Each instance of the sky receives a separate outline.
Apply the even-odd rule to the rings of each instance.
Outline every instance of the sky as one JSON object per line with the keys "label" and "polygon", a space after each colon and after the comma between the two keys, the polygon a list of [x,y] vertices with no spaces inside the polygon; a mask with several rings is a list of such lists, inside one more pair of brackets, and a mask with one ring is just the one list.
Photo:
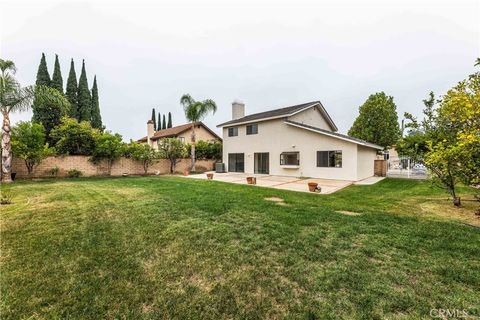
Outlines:
{"label": "sky", "polygon": [[[65,86],[68,75],[70,61],[73,57],[78,77],[84,58],[90,87],[97,75],[102,118],[107,129],[121,134],[126,142],[146,135],[146,123],[153,107],[162,114],[172,112],[174,125],[186,123],[179,100],[183,94],[190,93],[196,100],[213,99],[217,103],[218,111],[203,121],[218,133],[217,124],[231,119],[231,102],[238,98],[245,103],[247,114],[318,100],[322,102],[342,133],[346,133],[358,114],[358,107],[373,93],[382,91],[394,97],[400,121],[405,111],[420,116],[422,103],[430,91],[440,95],[475,71],[474,62],[480,54],[480,1],[330,1],[158,1],[152,2],[130,1],[17,1],[0,1],[0,58],[14,61],[18,69],[16,76],[22,85],[34,84],[42,51],[45,55],[51,76],[56,53],[59,57]],[[31,111],[12,115],[13,122],[31,119]]]}

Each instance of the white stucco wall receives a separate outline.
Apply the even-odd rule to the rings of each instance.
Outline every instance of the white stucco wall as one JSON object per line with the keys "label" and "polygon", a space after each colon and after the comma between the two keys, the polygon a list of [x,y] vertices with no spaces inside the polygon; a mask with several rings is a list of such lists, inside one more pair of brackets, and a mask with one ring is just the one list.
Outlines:
{"label": "white stucco wall", "polygon": [[300,123],[310,125],[319,128],[331,131],[332,130],[330,126],[324,118],[319,110],[317,106],[316,106],[294,115],[288,118],[288,120],[294,121]]}
{"label": "white stucco wall", "polygon": [[[254,152],[269,152],[269,174],[274,175],[291,176],[300,177],[298,176],[357,181],[357,171],[359,167],[357,163],[357,144],[295,127],[284,123],[282,119],[258,122],[258,135],[246,135],[246,125],[238,126],[238,136],[228,138],[228,128],[223,128],[223,157],[226,168],[228,171],[228,153],[245,153],[245,172],[254,174]],[[316,151],[330,151],[332,150],[342,150],[342,168],[316,168]],[[287,169],[280,165],[280,153],[290,151],[300,151],[300,165],[298,169]],[[362,176],[368,172],[366,168],[369,160],[365,157],[365,163],[361,165]],[[370,164],[373,176],[373,158]]]}
{"label": "white stucco wall", "polygon": [[376,149],[369,148],[359,145],[357,147],[357,180],[361,180],[370,177],[374,175],[374,160],[376,159],[377,151]]}

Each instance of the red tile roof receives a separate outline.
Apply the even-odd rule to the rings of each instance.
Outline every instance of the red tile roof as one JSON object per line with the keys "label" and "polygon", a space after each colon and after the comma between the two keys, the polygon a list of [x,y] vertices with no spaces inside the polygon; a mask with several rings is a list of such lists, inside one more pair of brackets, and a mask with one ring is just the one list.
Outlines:
{"label": "red tile roof", "polygon": [[[185,124],[166,129],[160,130],[161,131],[156,131],[151,139],[152,140],[157,140],[162,138],[175,137],[180,134],[190,129],[192,125],[190,123],[186,124]],[[196,121],[195,126],[202,126],[208,131],[215,137],[220,140],[222,139],[214,132],[209,128],[202,122],[197,122]],[[144,142],[148,141],[146,136],[136,141],[139,142]]]}

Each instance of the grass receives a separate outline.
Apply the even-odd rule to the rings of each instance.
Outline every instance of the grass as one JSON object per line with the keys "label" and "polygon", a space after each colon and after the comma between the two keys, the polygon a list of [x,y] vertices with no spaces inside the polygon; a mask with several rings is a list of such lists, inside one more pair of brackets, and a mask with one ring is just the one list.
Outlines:
{"label": "grass", "polygon": [[[262,318],[347,319],[395,319],[428,318],[432,308],[465,310],[469,315],[480,316],[480,230],[461,223],[478,224],[478,220],[468,208],[454,212],[444,194],[424,182],[388,179],[371,186],[353,186],[332,195],[316,195],[174,177],[127,177],[129,178],[52,180],[37,182],[17,182],[11,186],[13,204],[1,208],[1,319],[106,318],[158,319],[165,318],[257,319]],[[284,199],[281,203],[264,199],[273,197]],[[335,211],[362,213],[355,216],[342,214]]]}

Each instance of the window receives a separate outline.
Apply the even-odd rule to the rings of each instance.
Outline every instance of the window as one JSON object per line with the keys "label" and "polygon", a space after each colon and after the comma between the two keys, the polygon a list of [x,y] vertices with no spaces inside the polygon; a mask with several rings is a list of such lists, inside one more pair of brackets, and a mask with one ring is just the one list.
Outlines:
{"label": "window", "polygon": [[284,152],[280,154],[280,165],[299,165],[299,152]]}
{"label": "window", "polygon": [[254,123],[256,124],[251,124],[246,126],[246,134],[249,135],[257,134],[258,132],[258,124]]}
{"label": "window", "polygon": [[230,127],[232,128],[228,128],[228,136],[230,137],[234,136],[238,136],[238,128],[236,127]]}
{"label": "window", "polygon": [[185,143],[185,137],[179,137],[179,140],[183,143]]}
{"label": "window", "polygon": [[317,151],[317,167],[330,167],[341,168],[342,166],[342,151]]}

